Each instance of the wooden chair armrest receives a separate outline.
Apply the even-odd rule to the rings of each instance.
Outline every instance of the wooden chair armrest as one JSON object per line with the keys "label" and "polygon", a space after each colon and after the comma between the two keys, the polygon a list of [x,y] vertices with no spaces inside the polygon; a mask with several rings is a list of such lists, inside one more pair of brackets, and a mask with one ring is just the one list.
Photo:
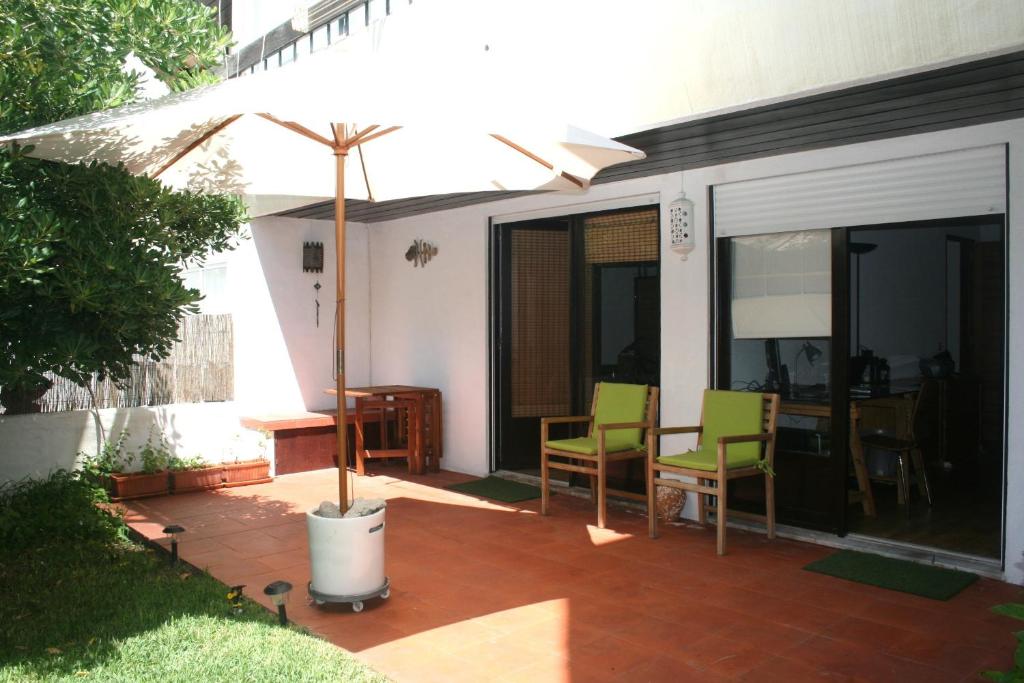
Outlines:
{"label": "wooden chair armrest", "polygon": [[593,416],[565,416],[563,417],[547,417],[541,418],[541,424],[577,423],[578,422],[589,422],[593,420]]}
{"label": "wooden chair armrest", "polygon": [[616,423],[597,425],[597,429],[601,431],[623,429],[643,429],[649,426],[647,422],[633,422],[631,423]]}
{"label": "wooden chair armrest", "polygon": [[667,427],[654,428],[650,430],[650,433],[654,435],[676,434],[691,433],[701,433],[704,427],[697,425],[699,426]]}
{"label": "wooden chair armrest", "polygon": [[765,441],[769,441],[774,438],[774,434],[766,433],[760,433],[762,434],[743,435],[723,436],[718,439],[718,444],[728,444],[746,442]]}

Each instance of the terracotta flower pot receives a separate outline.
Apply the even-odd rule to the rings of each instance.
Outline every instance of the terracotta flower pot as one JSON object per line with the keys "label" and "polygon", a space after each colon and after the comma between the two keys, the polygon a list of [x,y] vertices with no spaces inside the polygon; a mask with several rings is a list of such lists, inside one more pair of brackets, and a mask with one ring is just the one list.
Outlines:
{"label": "terracotta flower pot", "polygon": [[173,493],[179,493],[216,489],[224,486],[224,468],[221,464],[201,468],[171,471]]}
{"label": "terracotta flower pot", "polygon": [[273,480],[269,475],[270,462],[262,459],[242,462],[224,463],[224,486],[230,487],[271,482]]}
{"label": "terracotta flower pot", "polygon": [[167,470],[155,473],[115,473],[110,475],[109,480],[111,486],[112,500],[116,501],[162,495],[169,493],[169,475]]}
{"label": "terracotta flower pot", "polygon": [[671,523],[679,522],[681,513],[685,505],[686,499],[686,492],[682,490],[666,487],[658,487],[656,493],[656,512],[660,520],[664,522]]}

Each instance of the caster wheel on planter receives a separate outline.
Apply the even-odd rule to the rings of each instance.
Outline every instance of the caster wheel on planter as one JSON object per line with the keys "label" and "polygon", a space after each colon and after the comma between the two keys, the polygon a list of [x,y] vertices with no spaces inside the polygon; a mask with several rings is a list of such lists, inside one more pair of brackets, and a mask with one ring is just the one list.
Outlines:
{"label": "caster wheel on planter", "polygon": [[362,601],[357,601],[352,603],[352,611],[358,613],[364,610],[364,605]]}
{"label": "caster wheel on planter", "polygon": [[380,598],[385,600],[389,598],[390,596],[390,589],[388,589],[381,593]]}
{"label": "caster wheel on planter", "polygon": [[325,601],[318,599],[314,599],[314,603],[318,606],[323,606],[325,603],[326,605]]}

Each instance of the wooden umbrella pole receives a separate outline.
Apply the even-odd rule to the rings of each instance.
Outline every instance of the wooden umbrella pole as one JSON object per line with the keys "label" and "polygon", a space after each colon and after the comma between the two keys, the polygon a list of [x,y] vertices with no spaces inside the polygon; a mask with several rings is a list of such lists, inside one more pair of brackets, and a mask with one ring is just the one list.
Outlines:
{"label": "wooden umbrella pole", "polygon": [[344,169],[348,148],[338,145],[334,151],[336,162],[335,231],[336,269],[336,364],[337,418],[336,423],[338,462],[339,507],[343,515],[349,508],[347,481],[347,462],[348,458],[347,437],[347,401],[346,396],[344,347],[345,333],[345,194]]}

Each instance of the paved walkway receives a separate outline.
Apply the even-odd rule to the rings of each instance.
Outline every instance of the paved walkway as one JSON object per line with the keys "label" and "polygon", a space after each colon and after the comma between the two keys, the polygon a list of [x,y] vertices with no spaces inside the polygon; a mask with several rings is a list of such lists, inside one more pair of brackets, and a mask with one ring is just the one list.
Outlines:
{"label": "paved walkway", "polygon": [[539,501],[503,506],[438,488],[471,477],[445,472],[419,477],[398,476],[398,467],[383,467],[377,476],[355,478],[357,496],[388,498],[387,569],[393,585],[390,601],[369,601],[364,612],[355,615],[347,606],[308,606],[304,588],[309,578],[304,513],[337,490],[335,470],[281,476],[270,484],[132,502],[126,519],[139,531],[156,539],[167,522],[186,526],[180,547],[183,558],[228,584],[247,583],[247,594],[262,601],[262,586],[281,578],[295,584],[288,615],[398,681],[767,681],[840,680],[875,681],[976,681],[982,668],[1010,668],[1018,623],[989,613],[989,606],[1021,597],[1018,588],[984,579],[946,603],[851,583],[801,570],[802,565],[831,553],[827,548],[730,530],[730,555],[716,559],[713,532],[690,526],[666,527],[660,540],[647,539],[645,516],[612,508],[608,530],[597,530],[590,502],[563,494],[553,497],[553,516],[539,517]]}

